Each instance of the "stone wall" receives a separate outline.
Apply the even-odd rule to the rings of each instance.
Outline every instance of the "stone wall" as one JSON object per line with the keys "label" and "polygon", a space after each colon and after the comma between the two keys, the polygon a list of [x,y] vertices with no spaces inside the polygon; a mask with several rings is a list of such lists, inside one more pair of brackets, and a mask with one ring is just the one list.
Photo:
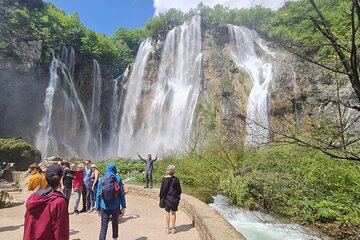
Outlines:
{"label": "stone wall", "polygon": [[[180,204],[179,206],[180,210],[186,213],[192,221],[198,232],[201,240],[219,240],[224,239],[225,235],[227,240],[246,240],[246,238],[240,233],[213,209],[204,203],[197,199],[191,196],[182,193]],[[148,198],[156,200],[159,200],[159,189],[144,189],[143,187],[131,185],[128,184],[129,194]]]}

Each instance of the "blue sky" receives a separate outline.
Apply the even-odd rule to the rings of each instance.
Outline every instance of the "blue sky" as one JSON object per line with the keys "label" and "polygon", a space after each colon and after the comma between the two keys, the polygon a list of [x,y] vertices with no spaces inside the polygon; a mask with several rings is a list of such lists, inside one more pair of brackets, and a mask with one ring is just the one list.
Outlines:
{"label": "blue sky", "polygon": [[111,36],[118,28],[123,27],[131,29],[145,26],[147,20],[154,16],[155,10],[152,0],[75,0],[45,0],[45,2],[52,2],[59,8],[70,14],[74,12],[78,13],[81,21],[86,27],[98,32],[106,34],[107,36]]}
{"label": "blue sky", "polygon": [[218,4],[231,8],[248,8],[256,5],[260,5],[274,9],[278,8],[285,2],[290,0],[43,0],[46,2],[52,2],[59,8],[70,14],[74,12],[78,13],[81,21],[86,27],[98,32],[111,36],[118,28],[123,27],[130,29],[145,26],[148,19],[152,18],[153,16],[167,11],[171,8],[176,8],[186,12],[191,8],[195,8],[201,2],[205,5],[213,7]]}

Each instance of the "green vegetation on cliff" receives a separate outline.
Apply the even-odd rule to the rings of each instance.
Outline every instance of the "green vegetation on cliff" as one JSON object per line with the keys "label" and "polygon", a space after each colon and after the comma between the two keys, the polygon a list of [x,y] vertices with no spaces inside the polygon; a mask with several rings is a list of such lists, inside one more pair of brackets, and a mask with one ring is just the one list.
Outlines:
{"label": "green vegetation on cliff", "polygon": [[146,31],[140,29],[119,31],[111,38],[108,37],[103,34],[97,33],[84,27],[76,13],[68,15],[50,3],[45,3],[40,0],[33,0],[23,1],[18,0],[14,1],[0,1],[1,13],[4,19],[4,24],[1,24],[0,49],[0,54],[6,57],[16,59],[21,62],[22,56],[15,53],[14,49],[18,47],[19,42],[41,41],[42,64],[47,68],[52,56],[52,51],[57,51],[61,45],[74,47],[75,51],[84,58],[94,58],[102,65],[106,66],[114,75],[118,75],[123,72],[128,65],[133,61],[139,43],[148,35]]}
{"label": "green vegetation on cliff", "polygon": [[33,163],[41,161],[41,152],[21,138],[13,138],[11,139],[0,139],[0,162],[4,161],[8,163],[13,161],[15,163],[14,168],[17,170],[27,170],[28,166]]}

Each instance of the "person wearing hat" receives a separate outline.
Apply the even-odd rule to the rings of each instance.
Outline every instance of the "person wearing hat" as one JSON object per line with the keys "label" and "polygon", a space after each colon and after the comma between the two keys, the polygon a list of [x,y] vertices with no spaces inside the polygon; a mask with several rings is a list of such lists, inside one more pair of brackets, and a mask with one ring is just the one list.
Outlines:
{"label": "person wearing hat", "polygon": [[62,168],[57,165],[52,165],[46,171],[45,176],[48,183],[48,189],[41,189],[30,196],[26,202],[26,208],[23,239],[26,240],[41,239],[64,240],[69,240],[69,225],[68,202],[64,195],[60,192],[61,186]]}
{"label": "person wearing hat", "polygon": [[175,226],[176,218],[176,211],[178,211],[178,207],[180,199],[180,196],[182,192],[179,179],[178,178],[174,176],[175,170],[175,166],[170,164],[167,168],[167,175],[163,177],[159,195],[160,199],[165,198],[166,224],[165,232],[168,234],[170,233],[175,234],[176,230]]}

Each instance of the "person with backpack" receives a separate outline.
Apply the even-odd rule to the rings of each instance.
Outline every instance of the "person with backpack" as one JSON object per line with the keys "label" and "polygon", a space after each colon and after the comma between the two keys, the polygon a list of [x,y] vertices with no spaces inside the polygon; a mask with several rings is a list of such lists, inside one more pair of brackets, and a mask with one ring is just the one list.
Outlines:
{"label": "person with backpack", "polygon": [[23,240],[45,239],[58,240],[69,240],[69,224],[68,203],[68,199],[60,192],[61,188],[61,183],[62,171],[61,167],[57,165],[54,165],[47,168],[45,175],[49,188],[45,189],[41,189],[31,195],[26,202],[26,209],[24,225],[24,231]]}
{"label": "person with backpack", "polygon": [[175,166],[170,164],[167,168],[167,175],[163,177],[159,195],[160,199],[160,204],[159,204],[161,208],[165,208],[166,214],[165,221],[166,219],[166,226],[165,231],[168,235],[170,232],[175,235],[176,231],[175,225],[176,219],[176,211],[178,211],[178,207],[180,199],[180,196],[182,192],[179,179],[174,176],[175,170]]}
{"label": "person with backpack", "polygon": [[153,180],[152,176],[153,170],[153,164],[157,159],[157,154],[155,158],[156,159],[152,159],[152,158],[151,154],[147,154],[147,159],[143,159],[139,154],[140,153],[137,153],[139,158],[146,164],[145,174],[146,180],[146,186],[145,184],[144,188],[149,188],[149,182],[150,184],[150,189],[152,189],[153,185]]}
{"label": "person with backpack", "polygon": [[122,180],[117,174],[116,166],[110,162],[107,167],[103,177],[98,180],[98,184],[96,198],[96,210],[101,218],[101,228],[99,238],[99,240],[105,240],[109,221],[111,218],[112,224],[112,229],[113,233],[112,236],[114,240],[118,239],[118,222],[120,211],[122,215],[125,213],[126,203],[124,190]]}

